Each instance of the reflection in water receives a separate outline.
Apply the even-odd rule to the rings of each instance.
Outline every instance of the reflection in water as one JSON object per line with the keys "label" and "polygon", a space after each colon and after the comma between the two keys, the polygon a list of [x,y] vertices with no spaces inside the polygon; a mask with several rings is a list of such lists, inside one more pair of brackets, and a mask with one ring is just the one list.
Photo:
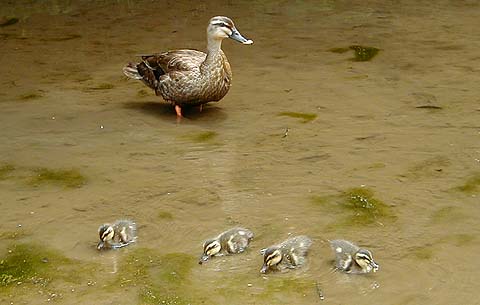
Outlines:
{"label": "reflection in water", "polygon": [[[0,39],[2,43],[0,94],[0,179],[2,215],[0,229],[0,303],[40,304],[50,299],[62,304],[92,304],[101,299],[114,304],[313,304],[322,300],[336,304],[468,304],[477,293],[479,212],[476,205],[480,191],[478,125],[478,43],[471,25],[477,25],[479,4],[473,1],[420,2],[407,0],[399,4],[389,2],[307,1],[278,3],[273,1],[216,1],[200,4],[189,1],[21,1],[6,3],[0,7]],[[227,40],[222,45],[234,72],[231,90],[218,104],[187,110],[182,124],[176,124],[172,108],[139,84],[125,80],[120,70],[125,62],[138,61],[132,54],[182,48],[205,49],[205,24],[214,15],[230,15],[256,44],[244,49]],[[259,275],[262,259],[260,250],[292,235],[308,235],[313,241],[305,268]],[[382,267],[377,273],[356,276],[333,271],[334,258],[326,240],[348,239],[371,250]],[[243,255],[221,257],[201,266],[197,264],[203,239],[235,226],[248,227],[257,234]],[[97,223],[124,218],[136,219],[140,227],[138,243],[100,255],[95,249]],[[352,61],[350,46],[354,49],[364,61]]]}

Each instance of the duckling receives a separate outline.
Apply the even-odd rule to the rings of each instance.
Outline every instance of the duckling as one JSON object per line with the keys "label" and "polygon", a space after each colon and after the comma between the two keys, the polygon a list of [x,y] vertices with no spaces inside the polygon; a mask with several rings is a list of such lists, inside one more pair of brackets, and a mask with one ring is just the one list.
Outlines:
{"label": "duckling", "polygon": [[336,268],[346,273],[357,274],[362,274],[379,271],[379,266],[373,259],[372,253],[368,249],[363,249],[348,241],[344,240],[334,240],[330,242],[331,246],[334,251],[336,256],[335,263]]}
{"label": "duckling", "polygon": [[216,237],[211,239],[206,240],[203,245],[203,254],[199,261],[199,265],[207,261],[210,257],[214,256],[218,256],[224,254],[232,254],[241,253],[245,251],[254,236],[253,232],[247,229],[236,227],[223,232]]}
{"label": "duckling", "polygon": [[106,248],[112,248],[114,249],[124,247],[136,241],[136,225],[133,221],[127,220],[118,220],[112,224],[104,224],[99,227],[98,231],[100,240],[96,248],[99,250]]}
{"label": "duckling", "polygon": [[246,45],[252,44],[253,41],[242,36],[230,18],[222,16],[217,16],[210,19],[207,29],[207,53],[191,49],[175,50],[157,54],[141,55],[142,63],[129,63],[123,69],[124,74],[130,78],[140,80],[154,91],[157,96],[161,96],[167,102],[174,106],[179,121],[182,116],[182,106],[189,106],[200,105],[200,111],[204,103],[220,101],[227,93],[231,85],[232,73],[230,65],[221,47],[222,42],[226,37]]}
{"label": "duckling", "polygon": [[264,264],[260,271],[262,273],[266,273],[270,269],[276,269],[283,270],[287,268],[292,269],[302,266],[305,262],[307,253],[312,243],[311,238],[302,235],[294,237],[288,239],[279,244],[271,246],[265,249],[261,250],[261,254],[263,254],[264,260]]}

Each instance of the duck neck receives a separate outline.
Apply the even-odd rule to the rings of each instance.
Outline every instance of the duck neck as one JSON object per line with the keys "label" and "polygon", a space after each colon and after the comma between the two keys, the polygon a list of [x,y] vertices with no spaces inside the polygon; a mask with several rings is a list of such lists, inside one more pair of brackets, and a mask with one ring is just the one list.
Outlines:
{"label": "duck neck", "polygon": [[222,57],[221,56],[221,48],[222,40],[208,38],[207,49],[207,55],[205,60],[202,64],[202,68],[204,69],[208,67],[213,67],[218,65],[221,64],[221,60],[217,60]]}

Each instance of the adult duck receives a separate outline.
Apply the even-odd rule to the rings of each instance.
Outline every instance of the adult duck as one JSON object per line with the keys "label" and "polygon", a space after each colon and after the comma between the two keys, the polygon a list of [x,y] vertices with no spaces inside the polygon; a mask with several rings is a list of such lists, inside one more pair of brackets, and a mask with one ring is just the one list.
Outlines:
{"label": "adult duck", "polygon": [[252,40],[247,39],[241,35],[230,18],[222,16],[217,16],[210,19],[207,29],[207,53],[189,49],[168,51],[163,53],[147,55],[141,55],[142,63],[129,63],[123,69],[124,74],[131,78],[141,80],[147,86],[154,90],[156,95],[161,96],[167,102],[171,103],[175,108],[178,120],[182,117],[182,107],[200,105],[200,111],[203,104],[219,101],[226,95],[231,85],[232,73],[230,65],[221,47],[223,39],[230,38],[243,44],[253,44]]}

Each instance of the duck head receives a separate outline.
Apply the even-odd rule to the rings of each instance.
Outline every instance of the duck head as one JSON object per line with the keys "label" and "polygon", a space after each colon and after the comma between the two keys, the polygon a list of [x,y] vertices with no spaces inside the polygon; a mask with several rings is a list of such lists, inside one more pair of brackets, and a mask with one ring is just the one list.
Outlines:
{"label": "duck head", "polygon": [[253,44],[253,41],[244,37],[240,33],[235,27],[233,22],[230,18],[222,16],[216,16],[211,19],[207,28],[207,34],[209,39],[220,40],[220,41],[226,38],[230,38],[234,40],[243,44]]}
{"label": "duck head", "polygon": [[355,262],[359,265],[364,272],[368,273],[372,271],[375,272],[379,269],[379,266],[373,259],[372,253],[368,250],[364,249],[360,249],[355,253],[354,258]]}
{"label": "duck head", "polygon": [[199,264],[203,264],[202,263],[207,261],[210,257],[215,255],[219,253],[221,250],[221,246],[220,242],[216,239],[206,240],[203,246],[203,254],[199,261]]}
{"label": "duck head", "polygon": [[112,240],[114,236],[114,228],[109,224],[103,224],[103,225],[99,227],[99,236],[100,240],[97,246],[97,249],[100,250],[105,247],[105,244]]}
{"label": "duck head", "polygon": [[260,252],[263,254],[264,259],[264,263],[260,271],[262,273],[266,273],[269,268],[277,265],[282,261],[283,257],[281,250],[277,247],[269,247],[271,248],[264,249]]}

